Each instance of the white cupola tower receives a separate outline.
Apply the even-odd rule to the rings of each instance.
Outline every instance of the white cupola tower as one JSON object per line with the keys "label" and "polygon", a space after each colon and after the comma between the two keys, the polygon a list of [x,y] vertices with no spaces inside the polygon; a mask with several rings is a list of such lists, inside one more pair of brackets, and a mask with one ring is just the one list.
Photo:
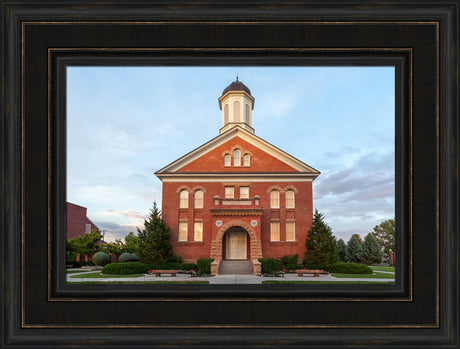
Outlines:
{"label": "white cupola tower", "polygon": [[223,126],[220,130],[220,134],[235,126],[239,126],[252,133],[254,133],[254,129],[252,127],[252,111],[254,107],[254,97],[252,97],[250,90],[239,80],[237,75],[236,81],[232,82],[228,87],[224,89],[221,96],[218,100],[220,109],[222,110],[222,122]]}

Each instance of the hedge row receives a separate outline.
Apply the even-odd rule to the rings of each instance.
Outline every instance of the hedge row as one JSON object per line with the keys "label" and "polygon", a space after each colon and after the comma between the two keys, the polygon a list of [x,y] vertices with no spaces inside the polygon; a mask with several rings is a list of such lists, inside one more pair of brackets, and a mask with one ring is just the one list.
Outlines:
{"label": "hedge row", "polygon": [[126,274],[144,274],[153,269],[162,270],[190,270],[197,269],[197,265],[193,263],[184,264],[180,263],[170,263],[159,265],[147,264],[139,262],[122,262],[120,263],[115,263],[106,265],[102,270],[102,274],[115,274],[119,275]]}

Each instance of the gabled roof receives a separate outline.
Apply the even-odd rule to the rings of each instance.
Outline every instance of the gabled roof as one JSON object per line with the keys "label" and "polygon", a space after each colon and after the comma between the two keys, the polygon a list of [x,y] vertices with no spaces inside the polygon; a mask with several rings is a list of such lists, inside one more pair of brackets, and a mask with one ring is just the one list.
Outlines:
{"label": "gabled roof", "polygon": [[[293,173],[301,173],[309,176],[315,178],[320,174],[320,172],[294,157],[269,143],[261,138],[245,130],[239,126],[235,126],[204,144],[188,153],[156,172],[155,174],[160,178],[164,175],[174,174],[183,167],[201,157],[221,145],[236,137],[239,137],[255,146],[288,165],[295,170]],[[185,173],[176,173],[183,176]]]}

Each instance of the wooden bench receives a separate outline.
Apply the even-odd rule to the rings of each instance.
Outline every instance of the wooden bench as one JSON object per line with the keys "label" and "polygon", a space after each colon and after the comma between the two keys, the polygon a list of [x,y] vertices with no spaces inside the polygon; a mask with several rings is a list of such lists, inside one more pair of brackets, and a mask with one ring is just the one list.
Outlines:
{"label": "wooden bench", "polygon": [[150,275],[155,274],[155,276],[160,277],[162,273],[163,274],[169,274],[173,277],[175,277],[178,272],[178,270],[152,270],[147,274]]}
{"label": "wooden bench", "polygon": [[314,277],[320,277],[318,276],[324,272],[321,270],[311,270],[301,269],[303,270],[298,270],[294,271],[299,275],[297,276],[303,276],[305,274],[313,274]]}

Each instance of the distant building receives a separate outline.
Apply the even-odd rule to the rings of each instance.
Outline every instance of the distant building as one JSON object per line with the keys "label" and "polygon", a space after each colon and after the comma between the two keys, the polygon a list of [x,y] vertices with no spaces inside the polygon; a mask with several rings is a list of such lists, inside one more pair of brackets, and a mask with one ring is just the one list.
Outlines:
{"label": "distant building", "polygon": [[87,208],[68,202],[66,202],[66,218],[67,220],[66,224],[67,234],[67,238],[74,238],[78,236],[81,236],[85,233],[90,233],[94,230],[101,231],[87,216]]}
{"label": "distant building", "polygon": [[260,274],[260,258],[298,254],[301,260],[306,249],[305,242],[313,217],[312,183],[320,172],[255,135],[252,125],[252,111],[254,107],[254,99],[249,89],[238,78],[223,91],[218,104],[222,112],[222,127],[218,136],[156,172],[162,183],[162,216],[172,232],[171,241],[174,253],[182,257],[185,262],[195,261],[199,258],[213,258],[212,273],[217,274],[222,261],[246,261],[251,273]]}

